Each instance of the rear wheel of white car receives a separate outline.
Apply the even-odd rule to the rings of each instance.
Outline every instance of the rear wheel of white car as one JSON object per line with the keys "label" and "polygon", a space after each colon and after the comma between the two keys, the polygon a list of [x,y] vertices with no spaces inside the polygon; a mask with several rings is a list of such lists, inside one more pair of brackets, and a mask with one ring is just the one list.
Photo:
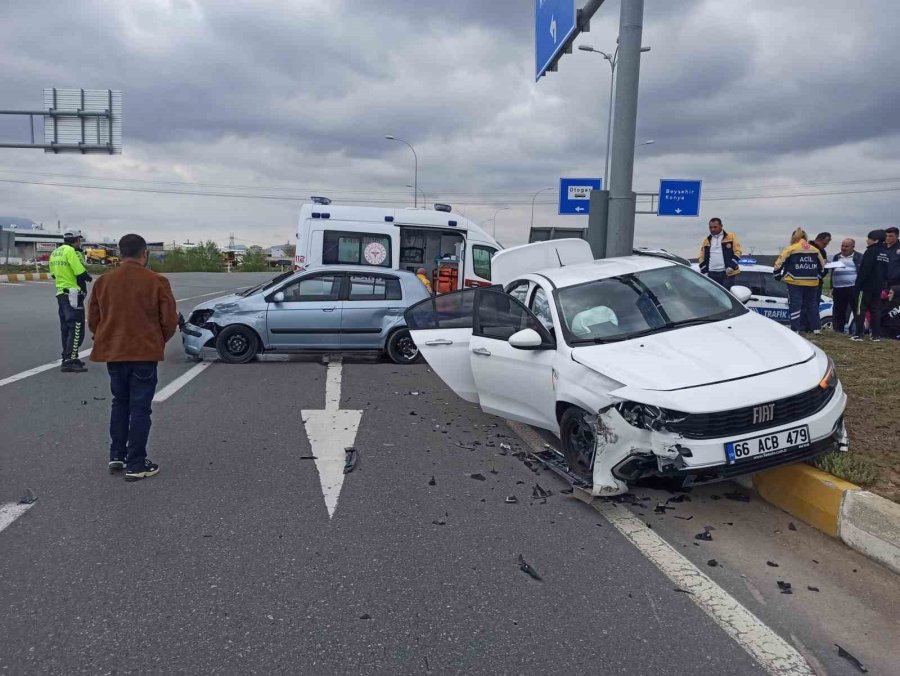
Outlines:
{"label": "rear wheel of white car", "polygon": [[233,325],[225,328],[218,334],[215,345],[221,360],[227,363],[240,364],[250,362],[258,353],[258,339],[254,331],[245,326]]}
{"label": "rear wheel of white car", "polygon": [[419,351],[407,329],[401,329],[392,334],[389,339],[386,348],[387,355],[394,363],[401,364],[412,364],[417,362],[420,358]]}
{"label": "rear wheel of white car", "polygon": [[560,423],[561,439],[565,457],[570,471],[581,478],[591,480],[593,472],[593,466],[596,443],[595,431],[588,419],[590,415],[585,411],[576,407],[571,407],[564,412]]}

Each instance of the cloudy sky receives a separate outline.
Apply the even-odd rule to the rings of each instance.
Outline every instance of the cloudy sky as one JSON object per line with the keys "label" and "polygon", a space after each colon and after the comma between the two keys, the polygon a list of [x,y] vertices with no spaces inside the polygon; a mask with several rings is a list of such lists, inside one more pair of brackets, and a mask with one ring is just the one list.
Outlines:
{"label": "cloudy sky", "polygon": [[[124,95],[124,152],[122,156],[54,156],[35,150],[0,149],[0,214],[84,229],[92,236],[117,237],[131,230],[159,240],[211,239],[269,245],[293,239],[299,205],[308,194],[330,195],[336,202],[412,204],[413,156],[405,145],[383,139],[389,133],[413,143],[419,156],[419,185],[430,203],[444,200],[482,224],[496,214],[497,237],[506,244],[526,242],[534,192],[557,185],[560,176],[600,176],[604,160],[610,68],[600,56],[577,51],[563,58],[558,72],[534,83],[533,0],[126,0],[4,0],[0,5],[0,109],[40,108],[44,86],[122,89]],[[692,254],[711,216],[720,216],[749,249],[767,253],[784,244],[793,226],[860,237],[872,227],[896,224],[900,191],[900,59],[895,45],[900,19],[894,0],[645,0],[644,44],[653,47],[642,59],[638,140],[656,140],[636,153],[635,190],[654,192],[661,177],[703,179],[701,219],[637,218],[637,242]],[[611,51],[617,36],[619,1],[607,0],[579,43]],[[587,218],[558,216],[553,189],[538,196],[534,224],[585,227]],[[27,119],[0,118],[0,140],[27,141]],[[168,192],[207,192],[218,196],[172,194]]]}

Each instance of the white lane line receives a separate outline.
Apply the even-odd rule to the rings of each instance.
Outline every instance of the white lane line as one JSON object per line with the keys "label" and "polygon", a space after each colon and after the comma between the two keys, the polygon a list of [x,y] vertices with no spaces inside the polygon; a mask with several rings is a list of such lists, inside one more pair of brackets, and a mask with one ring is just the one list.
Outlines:
{"label": "white lane line", "polygon": [[[690,593],[689,597],[769,673],[781,676],[813,676],[814,672],[801,654],[788,642],[782,638],[652,530],[623,506],[601,500],[593,500],[592,505],[646,557],[680,589]],[[508,426],[536,453],[544,450],[540,436],[527,426],[508,422]]]}
{"label": "white lane line", "polygon": [[202,362],[197,364],[163,388],[157,392],[152,401],[154,403],[160,403],[165,401],[177,392],[192,380],[198,376],[207,368],[211,366],[213,362]]}
{"label": "white lane line", "polygon": [[799,676],[813,676],[814,672],[798,651],[665,541],[654,531],[623,506],[597,499],[593,505],[612,525],[630,541],[680,589],[690,592],[690,598],[761,665],[769,674]]}
{"label": "white lane line", "polygon": [[[39,366],[19,373],[0,380],[0,387],[8,385],[55,368],[59,368],[61,364],[61,360],[59,360]],[[79,358],[83,358],[87,356],[91,353],[92,348],[87,349],[79,352]]]}
{"label": "white lane line", "polygon": [[36,503],[24,504],[7,503],[0,505],[0,530],[1,532],[34,505]]}

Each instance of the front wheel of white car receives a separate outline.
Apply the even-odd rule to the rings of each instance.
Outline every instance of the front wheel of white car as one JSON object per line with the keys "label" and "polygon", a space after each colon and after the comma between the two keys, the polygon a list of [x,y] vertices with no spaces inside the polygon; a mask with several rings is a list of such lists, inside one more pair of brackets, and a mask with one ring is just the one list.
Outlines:
{"label": "front wheel of white car", "polygon": [[591,480],[593,475],[593,466],[596,449],[596,436],[594,427],[590,420],[590,414],[578,407],[571,407],[564,412],[560,422],[560,433],[563,450],[570,471],[581,478]]}

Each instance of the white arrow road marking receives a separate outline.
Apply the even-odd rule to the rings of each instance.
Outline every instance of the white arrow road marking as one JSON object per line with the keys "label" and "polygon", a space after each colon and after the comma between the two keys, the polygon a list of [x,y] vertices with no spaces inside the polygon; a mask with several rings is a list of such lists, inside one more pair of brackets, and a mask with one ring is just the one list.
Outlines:
{"label": "white arrow road marking", "polygon": [[22,504],[9,503],[0,505],[0,531],[2,531],[19,517],[32,507],[36,503]]}
{"label": "white arrow road marking", "polygon": [[353,446],[362,416],[363,410],[340,410],[342,364],[340,360],[332,360],[327,366],[325,410],[303,410],[301,414],[317,468],[324,500],[330,517],[335,513],[344,478],[345,448]]}

